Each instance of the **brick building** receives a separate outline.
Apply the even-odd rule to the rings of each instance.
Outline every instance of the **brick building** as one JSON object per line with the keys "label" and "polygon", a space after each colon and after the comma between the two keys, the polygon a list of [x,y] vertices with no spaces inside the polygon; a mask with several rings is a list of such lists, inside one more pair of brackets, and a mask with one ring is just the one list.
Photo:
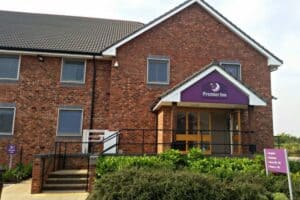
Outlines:
{"label": "brick building", "polygon": [[[0,163],[7,163],[8,158],[5,152],[8,144],[16,144],[18,149],[22,149],[23,162],[31,162],[34,154],[54,152],[55,141],[82,141],[83,129],[95,129],[115,131],[120,130],[118,152],[133,152],[152,153],[161,152],[172,146],[184,152],[194,146],[199,146],[208,154],[241,154],[273,146],[272,98],[271,91],[271,72],[277,70],[282,61],[245,33],[205,2],[201,0],[189,0],[147,24],[127,21],[11,12],[0,11]],[[144,143],[142,149],[128,142]]]}

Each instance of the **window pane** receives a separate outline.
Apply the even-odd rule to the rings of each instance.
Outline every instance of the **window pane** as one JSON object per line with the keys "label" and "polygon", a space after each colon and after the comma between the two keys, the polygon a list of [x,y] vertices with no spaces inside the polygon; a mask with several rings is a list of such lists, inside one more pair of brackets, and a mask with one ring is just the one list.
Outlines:
{"label": "window pane", "polygon": [[82,61],[64,61],[62,76],[62,81],[68,81],[83,82],[84,80],[84,62]]}
{"label": "window pane", "polygon": [[12,134],[13,125],[14,113],[14,109],[12,108],[0,108],[0,133],[3,133]]}
{"label": "window pane", "polygon": [[205,112],[201,112],[200,115],[200,128],[202,133],[204,134],[208,133],[209,127],[209,113]]}
{"label": "window pane", "polygon": [[2,78],[17,79],[18,77],[19,59],[19,57],[17,56],[0,56],[0,78]]}
{"label": "window pane", "polygon": [[151,82],[164,83],[168,83],[168,65],[169,61],[167,60],[153,60],[149,59],[148,62],[148,82],[153,83]]}
{"label": "window pane", "polygon": [[236,78],[240,80],[240,65],[238,64],[222,64],[222,65],[224,68],[224,70]]}
{"label": "window pane", "polygon": [[72,135],[76,134],[80,135],[81,133],[81,125],[82,111],[80,110],[60,110],[59,113],[59,123],[58,132],[59,134],[68,135]]}
{"label": "window pane", "polygon": [[185,134],[186,130],[186,117],[185,113],[177,113],[177,118],[176,123],[177,121],[176,129],[176,133],[179,134]]}
{"label": "window pane", "polygon": [[187,133],[192,134],[197,134],[197,113],[189,113],[188,116],[188,128],[189,132]]}

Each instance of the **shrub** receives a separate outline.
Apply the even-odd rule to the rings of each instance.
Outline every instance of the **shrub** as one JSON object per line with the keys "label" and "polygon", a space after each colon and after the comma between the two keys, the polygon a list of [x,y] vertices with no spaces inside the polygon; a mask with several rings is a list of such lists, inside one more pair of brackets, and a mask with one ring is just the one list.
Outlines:
{"label": "shrub", "polygon": [[300,162],[298,161],[289,161],[290,169],[290,170],[292,173],[296,173],[299,172],[300,174]]}
{"label": "shrub", "polygon": [[113,172],[124,169],[135,168],[139,169],[140,168],[151,168],[156,169],[154,168],[165,169],[173,169],[174,167],[172,162],[168,161],[166,161],[162,162],[159,157],[153,156],[133,156],[129,157],[125,156],[116,157],[112,157],[108,156],[110,157],[102,157],[97,160],[96,174],[99,178],[105,174]]}
{"label": "shrub", "polygon": [[191,162],[201,159],[203,159],[204,158],[203,153],[201,150],[202,149],[197,148],[194,148],[190,149],[187,155],[188,161]]}
{"label": "shrub", "polygon": [[186,155],[181,154],[179,150],[170,149],[160,154],[159,157],[162,161],[166,162],[170,162],[173,163],[174,167],[177,169],[185,167],[187,164],[187,159]]}
{"label": "shrub", "polygon": [[6,169],[6,170],[3,174],[2,178],[4,182],[18,182],[20,181],[28,178],[31,177],[32,173],[32,164],[17,164],[17,166],[16,167],[9,170],[10,169]]}
{"label": "shrub", "polygon": [[274,193],[272,196],[274,200],[289,200],[285,194],[281,193]]}
{"label": "shrub", "polygon": [[184,170],[171,171],[161,170],[147,170],[143,169],[135,170],[129,170],[127,169],[104,175],[99,179],[97,181],[95,187],[88,200],[111,200],[109,199],[120,200],[134,199],[147,200],[155,199],[172,200],[192,199],[199,200],[203,199],[226,200],[236,199],[245,200],[267,200],[273,198],[274,189],[270,190],[270,188],[265,186],[265,184],[276,176],[268,178],[252,174],[238,173],[234,175],[232,181],[229,181],[218,178],[211,174],[202,174]]}
{"label": "shrub", "polygon": [[158,200],[162,199],[167,200],[197,199],[224,199],[226,195],[223,190],[219,190],[222,186],[221,182],[214,177],[188,172],[173,172],[162,170],[158,171],[140,170],[122,170],[117,172],[103,176],[97,182],[94,190],[88,199],[91,200],[112,199],[116,200],[120,199],[124,200],[131,199],[150,200],[154,199]]}

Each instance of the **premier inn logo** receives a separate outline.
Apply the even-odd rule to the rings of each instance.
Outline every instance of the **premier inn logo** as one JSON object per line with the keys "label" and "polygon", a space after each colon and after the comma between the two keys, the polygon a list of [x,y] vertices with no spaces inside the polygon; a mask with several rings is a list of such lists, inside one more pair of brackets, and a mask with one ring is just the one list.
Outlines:
{"label": "premier inn logo", "polygon": [[210,83],[205,84],[202,91],[202,96],[206,98],[227,98],[228,96],[227,90],[225,85],[222,84],[217,82],[208,82]]}

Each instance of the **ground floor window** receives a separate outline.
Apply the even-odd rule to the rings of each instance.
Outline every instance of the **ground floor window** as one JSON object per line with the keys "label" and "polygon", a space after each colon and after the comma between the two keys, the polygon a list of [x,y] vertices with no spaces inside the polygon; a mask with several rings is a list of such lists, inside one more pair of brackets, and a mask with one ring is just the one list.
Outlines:
{"label": "ground floor window", "polygon": [[16,110],[15,107],[3,106],[4,107],[0,107],[0,135],[13,135],[14,126],[15,110]]}
{"label": "ground floor window", "polygon": [[59,108],[58,121],[57,135],[60,136],[81,136],[82,134],[82,127],[83,109],[81,108],[73,108],[65,107],[63,108]]}

